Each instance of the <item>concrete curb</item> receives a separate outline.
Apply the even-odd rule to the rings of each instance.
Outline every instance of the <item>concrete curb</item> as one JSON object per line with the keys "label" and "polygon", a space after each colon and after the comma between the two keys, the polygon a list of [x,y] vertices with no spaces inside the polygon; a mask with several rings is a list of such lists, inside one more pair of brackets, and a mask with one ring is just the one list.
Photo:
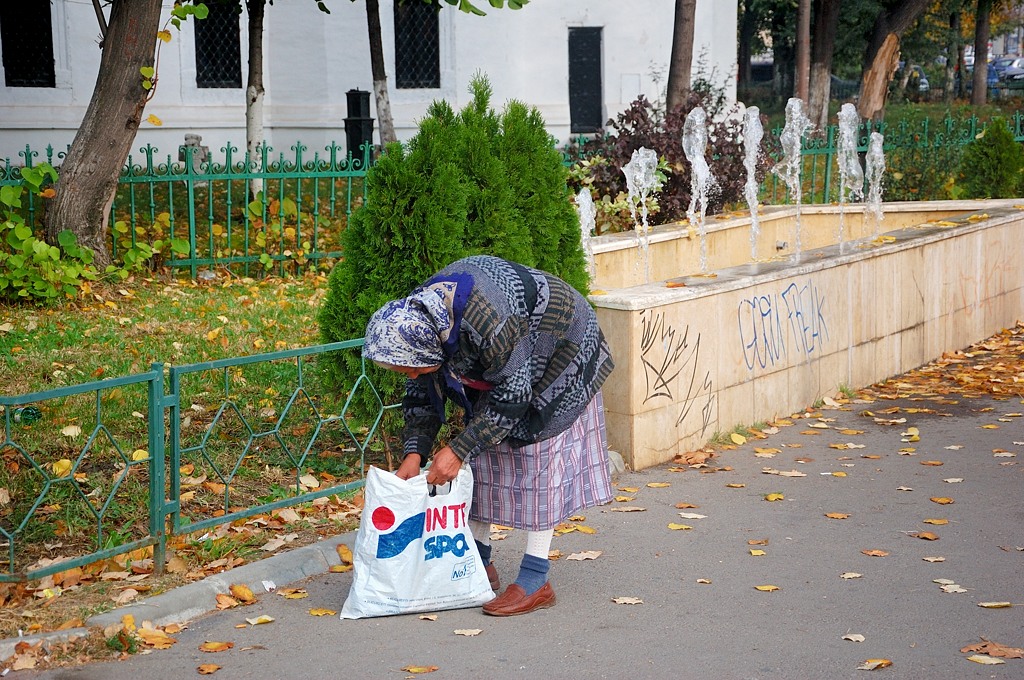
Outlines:
{"label": "concrete curb", "polygon": [[92,617],[86,621],[86,626],[60,631],[0,640],[0,661],[14,655],[16,645],[22,641],[34,644],[43,641],[60,643],[88,634],[88,628],[103,627],[119,623],[126,614],[133,615],[137,623],[148,620],[159,626],[175,623],[184,623],[215,610],[217,593],[228,593],[231,584],[246,584],[256,595],[267,594],[262,581],[269,580],[281,586],[327,572],[332,565],[340,563],[336,548],[341,543],[353,548],[355,531],[320,540],[316,543],[279,554],[229,570],[134,603]]}

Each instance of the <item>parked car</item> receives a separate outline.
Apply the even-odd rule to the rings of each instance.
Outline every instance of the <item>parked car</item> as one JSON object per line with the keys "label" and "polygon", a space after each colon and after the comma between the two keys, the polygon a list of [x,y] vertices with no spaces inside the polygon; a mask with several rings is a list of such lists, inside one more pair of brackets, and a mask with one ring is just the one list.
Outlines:
{"label": "parked car", "polygon": [[[986,84],[988,89],[997,88],[1001,84],[997,73],[990,62],[987,66]],[[973,88],[973,68],[967,68],[967,74],[966,87],[967,91],[971,91]],[[959,72],[956,77],[956,84],[959,85]]]}
{"label": "parked car", "polygon": [[1024,69],[1024,57],[1018,57],[1011,56],[1007,57],[1001,57],[994,60],[991,65],[996,71],[999,78],[1005,80],[1007,77],[1007,72],[1013,69],[1019,71]]}

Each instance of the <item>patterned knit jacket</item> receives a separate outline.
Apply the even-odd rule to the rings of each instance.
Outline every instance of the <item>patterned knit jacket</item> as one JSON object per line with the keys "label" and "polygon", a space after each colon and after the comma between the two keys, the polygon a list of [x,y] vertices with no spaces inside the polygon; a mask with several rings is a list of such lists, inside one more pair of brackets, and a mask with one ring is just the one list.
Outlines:
{"label": "patterned knit jacket", "polygon": [[[407,381],[403,407],[405,419],[404,453],[420,453],[425,461],[432,449],[443,418],[429,392],[438,389],[448,398],[467,405],[466,426],[448,445],[465,462],[487,448],[503,442],[516,446],[542,441],[567,430],[593,399],[614,366],[607,344],[588,301],[564,281],[550,274],[491,256],[473,256],[454,262],[424,283],[424,287],[444,280],[472,281],[472,290],[465,299],[456,338],[441,370]],[[465,388],[466,402],[445,383],[445,369],[470,382],[485,381],[491,389]]]}

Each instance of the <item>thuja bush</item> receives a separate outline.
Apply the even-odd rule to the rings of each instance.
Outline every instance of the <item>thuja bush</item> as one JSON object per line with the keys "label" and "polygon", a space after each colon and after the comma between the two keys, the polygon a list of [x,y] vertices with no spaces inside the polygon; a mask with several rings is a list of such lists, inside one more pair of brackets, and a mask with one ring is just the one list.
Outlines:
{"label": "thuja bush", "polygon": [[[708,111],[709,122],[708,159],[715,186],[709,197],[708,213],[719,212],[723,207],[742,200],[747,175],[743,164],[742,115],[737,106],[725,108],[720,98],[710,91],[692,91],[685,101],[663,114],[642,95],[614,119],[608,121],[609,130],[603,135],[567,150],[576,168],[571,183],[574,191],[588,186],[595,203],[626,205],[627,185],[622,169],[630,160],[633,152],[641,147],[655,150],[660,157],[665,178],[651,212],[658,214],[657,222],[666,223],[684,219],[691,199],[691,168],[682,147],[682,133],[687,114],[699,105]],[[612,216],[597,228],[598,233],[632,227],[632,220],[616,219]],[[762,182],[769,163],[767,154],[762,153],[758,164],[757,179]]]}
{"label": "thuja bush", "polygon": [[[539,112],[521,103],[509,102],[500,114],[490,107],[491,89],[486,77],[476,76],[470,86],[472,101],[458,114],[445,101],[434,101],[408,146],[390,144],[367,174],[367,202],[353,214],[341,239],[345,256],[330,273],[327,295],[317,318],[324,343],[362,337],[369,317],[388,300],[402,297],[447,264],[470,254],[492,254],[553,273],[585,293],[588,279],[577,217],[566,182],[567,171]],[[358,356],[339,356],[328,363],[327,374],[337,387],[351,386],[361,370]],[[398,375],[373,372],[374,383],[380,388],[386,404],[399,398],[401,385]],[[368,391],[359,398],[371,409],[377,402]]]}
{"label": "thuja bush", "polygon": [[1019,195],[1024,165],[1024,151],[1011,133],[1005,119],[997,117],[993,119],[982,133],[965,147],[961,161],[958,184],[964,198],[1007,198]]}
{"label": "thuja bush", "polygon": [[916,143],[911,145],[899,146],[886,151],[886,174],[884,184],[884,198],[888,201],[944,200],[954,198],[956,176],[964,148],[958,144],[943,144],[939,143],[922,145]]}

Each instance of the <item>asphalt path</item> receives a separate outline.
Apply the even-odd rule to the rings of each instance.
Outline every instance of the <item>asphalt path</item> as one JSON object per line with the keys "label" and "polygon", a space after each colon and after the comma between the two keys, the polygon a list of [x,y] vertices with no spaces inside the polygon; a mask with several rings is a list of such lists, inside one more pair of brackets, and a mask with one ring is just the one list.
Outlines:
{"label": "asphalt path", "polygon": [[[194,677],[200,664],[218,664],[217,680],[296,678],[482,678],[865,679],[867,671],[857,669],[870,659],[887,659],[893,665],[869,672],[882,677],[908,679],[1024,678],[1024,659],[1006,659],[1004,665],[981,665],[959,650],[984,638],[1012,647],[1024,647],[1024,421],[1022,400],[996,401],[986,398],[943,404],[927,400],[876,401],[815,410],[769,436],[722,452],[704,469],[665,465],[617,477],[616,494],[633,499],[587,510],[579,524],[594,530],[556,535],[553,545],[563,556],[551,565],[557,606],[520,617],[489,618],[476,609],[437,612],[436,621],[410,615],[352,621],[308,613],[313,607],[340,611],[352,581],[351,573],[320,572],[285,586],[306,588],[307,599],[287,599],[257,586],[257,604],[193,617],[171,648],[112,662],[44,672],[18,671],[9,677],[84,680]],[[505,584],[514,578],[526,537],[521,531],[494,543],[494,560]],[[195,584],[169,594],[180,611],[212,608],[212,594]],[[252,565],[247,577],[255,584],[289,572],[287,553]],[[198,651],[204,641],[232,641],[232,649],[214,654]],[[595,560],[566,559],[581,551],[602,551]],[[966,592],[944,592],[937,579],[947,579]],[[980,602],[1010,602],[1018,606],[997,609],[979,607]],[[804,473],[800,478],[764,473],[763,468]],[[274,622],[251,626],[244,619],[270,615]],[[439,668],[426,675],[401,670],[408,666]],[[910,427],[917,427],[919,442],[906,442]],[[613,598],[636,598],[643,603],[618,605]],[[919,532],[933,532],[937,541],[913,536]],[[847,634],[863,635],[863,643],[843,639]],[[645,508],[635,512],[611,512],[626,506]],[[134,609],[137,621],[144,619],[145,605]],[[948,524],[925,524],[924,519],[946,519]],[[679,512],[702,514],[703,518],[681,518]],[[869,556],[862,551],[885,551],[886,556]],[[474,637],[454,633],[479,628]],[[673,522],[693,529],[669,529]],[[699,506],[679,510],[678,502]]]}

